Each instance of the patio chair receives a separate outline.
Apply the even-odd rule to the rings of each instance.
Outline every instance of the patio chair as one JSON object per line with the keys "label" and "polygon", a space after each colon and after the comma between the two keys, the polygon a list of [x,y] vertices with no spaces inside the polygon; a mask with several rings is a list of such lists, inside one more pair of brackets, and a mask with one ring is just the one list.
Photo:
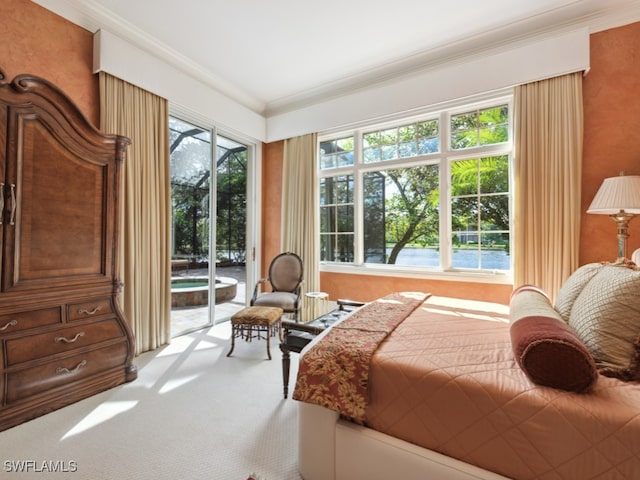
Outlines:
{"label": "patio chair", "polygon": [[[256,285],[249,305],[254,306],[279,307],[286,313],[291,314],[293,319],[297,322],[299,318],[299,313],[301,306],[301,288],[303,280],[303,264],[301,259],[296,253],[286,252],[278,255],[272,260],[269,269],[268,278],[260,279]],[[271,291],[263,291],[263,284],[269,283],[271,287]]]}

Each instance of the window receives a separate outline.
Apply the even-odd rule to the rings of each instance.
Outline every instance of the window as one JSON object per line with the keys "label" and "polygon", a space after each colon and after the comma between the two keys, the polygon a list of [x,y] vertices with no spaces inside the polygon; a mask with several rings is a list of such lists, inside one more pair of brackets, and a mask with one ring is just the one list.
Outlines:
{"label": "window", "polygon": [[510,176],[512,156],[510,98],[502,98],[489,103],[437,112],[412,120],[364,128],[331,136],[320,136],[320,256],[323,264],[342,264],[359,266],[463,272],[507,272],[511,270],[510,248],[511,232],[511,199]]}

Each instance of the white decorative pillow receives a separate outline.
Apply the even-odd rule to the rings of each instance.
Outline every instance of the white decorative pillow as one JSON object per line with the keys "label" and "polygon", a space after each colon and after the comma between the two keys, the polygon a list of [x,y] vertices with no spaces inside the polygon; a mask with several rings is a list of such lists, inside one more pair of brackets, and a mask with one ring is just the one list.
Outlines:
{"label": "white decorative pillow", "polygon": [[584,288],[603,267],[606,263],[591,263],[582,266],[575,270],[567,280],[563,284],[556,297],[554,308],[558,312],[565,322],[569,321],[570,314],[575,301]]}
{"label": "white decorative pillow", "polygon": [[574,302],[569,319],[569,324],[590,351],[601,374],[628,380],[640,381],[640,269],[623,263],[604,265],[584,287]]}

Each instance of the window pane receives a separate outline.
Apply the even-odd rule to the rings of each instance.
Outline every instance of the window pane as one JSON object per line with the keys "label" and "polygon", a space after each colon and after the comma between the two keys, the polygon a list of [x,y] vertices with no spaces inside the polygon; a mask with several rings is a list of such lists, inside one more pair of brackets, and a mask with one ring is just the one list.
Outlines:
{"label": "window pane", "polygon": [[415,140],[413,141],[400,143],[398,147],[399,155],[400,158],[405,158],[415,156],[417,155],[417,145]]}
{"label": "window pane", "polygon": [[401,142],[405,142],[414,141],[416,137],[416,125],[409,125],[403,126],[398,129],[398,134]]}
{"label": "window pane", "polygon": [[468,160],[464,160],[452,162],[451,167],[451,180],[452,196],[456,197],[463,195],[477,194],[479,186],[478,159],[470,159]]}
{"label": "window pane", "polygon": [[390,146],[382,146],[381,149],[382,160],[392,160],[398,158],[398,147],[397,145],[394,145]]}
{"label": "window pane", "polygon": [[438,124],[438,120],[433,120],[417,124],[417,138],[437,138],[439,134]]}
{"label": "window pane", "polygon": [[454,268],[465,269],[480,269],[480,251],[477,243],[473,244],[470,243],[466,246],[454,247],[452,254],[452,265]]}
{"label": "window pane", "polygon": [[504,195],[489,195],[480,197],[480,211],[481,229],[484,230],[509,230],[509,200],[508,196],[503,194]]}
{"label": "window pane", "polygon": [[503,105],[494,107],[485,109],[479,111],[479,124],[482,125],[492,126],[493,125],[508,125],[508,105]]}
{"label": "window pane", "polygon": [[345,138],[326,141],[320,143],[320,169],[327,169],[345,166],[349,166],[354,164],[354,137],[345,137]]}
{"label": "window pane", "polygon": [[348,263],[353,262],[354,255],[353,246],[354,237],[353,234],[347,234],[331,235],[321,234],[320,240],[321,242],[321,261],[338,262]]}
{"label": "window pane", "polygon": [[364,163],[367,163],[376,162],[381,160],[380,155],[380,149],[377,147],[372,147],[368,148],[364,148]]}
{"label": "window pane", "polygon": [[451,140],[450,144],[452,149],[460,149],[507,142],[508,140],[508,126],[509,118],[507,105],[498,106],[455,115],[451,116]]}
{"label": "window pane", "polygon": [[451,209],[452,241],[454,248],[452,255],[452,264],[454,268],[469,269],[510,269],[510,262],[508,256],[509,247],[508,234],[510,226],[509,217],[509,192],[508,155],[495,157],[489,157],[456,161],[451,163],[451,186],[452,200]]}
{"label": "window pane", "polygon": [[510,266],[509,247],[509,233],[481,233],[481,243],[480,268],[490,270],[510,270]]}
{"label": "window pane", "polygon": [[372,133],[364,134],[363,137],[363,148],[367,149],[367,148],[371,147],[372,148],[379,147],[380,145],[380,133],[378,132],[374,132]]}
{"label": "window pane", "polygon": [[363,163],[392,160],[400,158],[407,158],[440,151],[438,120],[432,120],[424,122],[404,125],[397,128],[392,128],[363,134]]}
{"label": "window pane", "polygon": [[332,226],[331,215],[334,211],[334,207],[320,207],[320,232],[330,232],[330,224]]}
{"label": "window pane", "polygon": [[339,176],[322,178],[320,182],[320,201],[321,261],[353,262],[354,242],[354,216],[353,193],[354,181],[352,175],[341,175]]}
{"label": "window pane", "polygon": [[377,263],[381,264],[386,263],[385,220],[385,176],[378,172],[364,173],[363,179],[364,195],[363,221],[364,231],[364,263]]}
{"label": "window pane", "polygon": [[338,224],[337,232],[353,232],[354,228],[353,209],[353,205],[344,205],[337,207],[337,226]]}
{"label": "window pane", "polygon": [[383,263],[412,266],[440,266],[438,249],[439,243],[439,165],[423,165],[412,168],[394,169],[367,173],[364,177],[364,194],[365,262],[374,263]]}
{"label": "window pane", "polygon": [[508,141],[508,130],[506,126],[494,126],[490,127],[479,129],[479,139],[480,145],[487,145],[504,142]]}
{"label": "window pane", "polygon": [[353,176],[340,176],[338,177],[334,177],[334,203],[353,203]]}
{"label": "window pane", "polygon": [[[467,243],[466,238],[467,238],[462,232],[466,232],[470,231],[477,232],[478,206],[478,199],[475,197],[464,197],[452,198],[451,210],[452,212],[452,225],[453,233],[461,232],[460,234],[460,243]],[[477,242],[477,237],[472,240]]]}
{"label": "window pane", "polygon": [[332,203],[329,196],[329,192],[327,190],[327,184],[326,186],[327,179],[322,178],[321,180],[320,178],[319,200],[321,206],[324,205]]}
{"label": "window pane", "polygon": [[481,183],[481,193],[497,193],[509,191],[509,163],[508,156],[504,155],[505,156],[489,157],[480,159],[479,163],[479,167]]}
{"label": "window pane", "polygon": [[451,147],[453,150],[460,149],[477,146],[478,143],[477,138],[477,133],[474,129],[470,131],[456,132],[452,133],[451,143]]}
{"label": "window pane", "polygon": [[381,137],[380,137],[382,145],[395,145],[398,140],[398,130],[395,128],[381,131]]}
{"label": "window pane", "polygon": [[418,140],[418,150],[419,154],[423,154],[434,153],[439,151],[439,138],[426,138]]}
{"label": "window pane", "polygon": [[353,203],[353,176],[349,175],[323,178],[320,181],[320,205],[327,205],[341,203]]}

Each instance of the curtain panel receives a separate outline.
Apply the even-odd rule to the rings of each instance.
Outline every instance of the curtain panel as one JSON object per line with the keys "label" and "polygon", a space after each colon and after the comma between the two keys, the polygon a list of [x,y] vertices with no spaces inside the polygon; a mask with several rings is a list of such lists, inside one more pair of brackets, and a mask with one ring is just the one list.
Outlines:
{"label": "curtain panel", "polygon": [[299,255],[302,259],[304,268],[303,303],[301,317],[303,321],[311,320],[313,307],[308,298],[304,296],[307,292],[318,291],[320,286],[319,267],[319,237],[317,167],[317,134],[310,134],[285,140],[283,170],[282,249]]}
{"label": "curtain panel", "polygon": [[124,176],[121,193],[122,212],[120,269],[124,286],[120,302],[135,336],[137,354],[156,348],[170,342],[170,172],[168,130],[168,101],[124,81],[100,71],[100,122],[102,130],[126,136],[132,140],[123,166]]}
{"label": "curtain panel", "polygon": [[582,71],[516,87],[514,102],[516,138],[515,152],[514,273],[514,283],[516,287],[523,284],[533,284],[543,289],[553,300],[565,279],[578,267],[581,208],[583,122]]}

